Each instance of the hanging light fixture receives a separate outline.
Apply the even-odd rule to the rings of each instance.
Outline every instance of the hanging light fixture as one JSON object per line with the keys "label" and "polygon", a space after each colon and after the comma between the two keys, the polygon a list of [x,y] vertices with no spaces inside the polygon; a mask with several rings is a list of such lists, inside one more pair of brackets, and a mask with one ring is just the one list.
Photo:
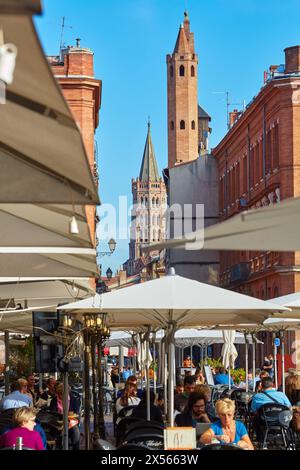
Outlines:
{"label": "hanging light fixture", "polygon": [[71,234],[79,234],[79,229],[77,221],[75,216],[73,216],[70,218],[69,225],[69,230]]}

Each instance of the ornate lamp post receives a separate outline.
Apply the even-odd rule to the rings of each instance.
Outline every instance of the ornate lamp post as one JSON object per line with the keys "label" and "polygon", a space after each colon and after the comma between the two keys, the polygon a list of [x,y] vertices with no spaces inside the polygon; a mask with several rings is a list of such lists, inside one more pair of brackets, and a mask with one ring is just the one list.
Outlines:
{"label": "ornate lamp post", "polygon": [[[93,394],[94,418],[94,435],[93,433],[94,442],[98,437],[105,438],[104,410],[103,401],[103,371],[101,366],[102,350],[105,339],[110,336],[110,331],[106,323],[107,318],[106,313],[101,312],[96,314],[85,314],[84,317],[85,334],[88,336],[87,340],[90,345],[91,358]],[[98,348],[97,367],[96,366],[96,349]],[[89,412],[86,420],[89,424],[90,419]],[[97,378],[98,380],[98,396],[97,393]],[[90,392],[86,390],[88,398]],[[88,406],[90,404],[89,400],[87,404]]]}

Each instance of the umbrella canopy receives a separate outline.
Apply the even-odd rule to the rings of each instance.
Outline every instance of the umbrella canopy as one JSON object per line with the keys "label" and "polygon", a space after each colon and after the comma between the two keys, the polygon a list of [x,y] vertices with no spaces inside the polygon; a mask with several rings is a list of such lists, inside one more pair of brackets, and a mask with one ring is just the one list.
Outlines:
{"label": "umbrella canopy", "polygon": [[[181,329],[175,332],[175,345],[182,348],[184,347],[216,344],[224,342],[223,336],[223,332],[216,330]],[[113,331],[109,339],[106,343],[107,346],[121,346],[132,347],[134,344],[132,336],[135,332],[129,333],[122,331]],[[236,333],[235,340],[235,344],[245,344],[245,338],[242,333]],[[159,330],[156,334],[156,341],[160,341],[164,336],[164,330]]]}
{"label": "umbrella canopy", "polygon": [[234,362],[238,355],[238,353],[236,349],[234,344],[235,338],[235,334],[236,334],[234,330],[224,330],[223,333],[224,343],[222,348],[221,355],[223,359],[223,363],[225,368],[229,368],[234,367]]}
{"label": "umbrella canopy", "polygon": [[[9,13],[7,9],[2,12],[0,2],[0,22],[5,44],[12,43],[17,47],[16,65],[12,84],[8,85],[5,90],[6,104],[0,107],[1,136],[0,149],[0,202],[11,203],[62,203],[95,204],[99,203],[98,195],[79,128],[73,118],[59,86],[54,77],[44,54],[30,15]],[[94,98],[100,101],[100,94]]]}
{"label": "umbrella canopy", "polygon": [[[60,205],[0,204],[0,223],[2,228],[0,232],[0,278],[5,277],[56,277],[74,277],[93,277],[98,274],[98,268],[96,264],[96,253],[91,240],[90,233],[86,218],[84,206]],[[74,215],[77,221],[78,233],[74,234],[70,233],[70,220]]]}
{"label": "umbrella canopy", "polygon": [[300,239],[298,235],[300,230],[300,220],[298,216],[300,211],[300,198],[292,198],[275,205],[260,209],[256,209],[243,212],[221,223],[213,225],[205,229],[204,234],[204,244],[202,231],[192,233],[180,239],[175,239],[157,244],[152,244],[142,249],[146,252],[160,249],[182,247],[192,250],[200,249],[213,250],[253,250],[263,251],[267,250],[274,251],[295,251],[300,250]]}
{"label": "umbrella canopy", "polygon": [[221,324],[261,323],[273,313],[285,308],[272,303],[264,301],[231,291],[178,276],[174,274],[165,277],[100,295],[64,306],[63,309],[78,313],[103,311],[108,313],[108,324],[112,327],[127,328],[145,325],[164,327],[175,324],[177,328],[184,326],[212,325]]}
{"label": "umbrella canopy", "polygon": [[[14,283],[10,282],[0,283],[0,331],[8,330],[26,333],[32,332],[32,310],[50,310],[55,311],[58,304],[69,302],[75,300],[82,299],[90,295],[94,290],[91,286],[88,279],[76,280],[48,280],[43,281],[25,282],[26,281]],[[27,306],[19,310],[19,306]]]}
{"label": "umbrella canopy", "polygon": [[300,322],[300,292],[296,292],[287,295],[278,297],[271,300],[279,304],[280,305],[288,307],[291,311],[288,315],[286,311],[282,313],[279,315],[275,315],[279,318],[298,319]]}

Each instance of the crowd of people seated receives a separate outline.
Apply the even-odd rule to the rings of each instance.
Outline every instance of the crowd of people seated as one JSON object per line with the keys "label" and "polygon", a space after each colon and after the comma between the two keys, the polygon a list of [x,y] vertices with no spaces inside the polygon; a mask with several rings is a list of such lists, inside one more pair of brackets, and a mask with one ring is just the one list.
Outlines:
{"label": "crowd of people seated", "polygon": [[[51,412],[55,413],[62,418],[63,410],[63,384],[58,382],[53,378],[49,378],[45,388],[41,389],[36,385],[34,376],[30,375],[27,379],[21,378],[12,383],[10,393],[3,398],[0,402],[0,416],[6,417],[5,426],[0,427],[0,448],[15,445],[17,437],[22,437],[24,446],[34,450],[43,450],[47,449],[47,440],[45,432],[41,423],[37,417],[39,404],[40,400],[48,405],[46,409]],[[73,450],[79,450],[80,434],[78,426],[79,420],[75,419],[79,414],[80,404],[70,390],[68,400],[69,405],[68,410],[70,416],[69,425],[69,436]],[[71,414],[73,418],[71,421]]]}

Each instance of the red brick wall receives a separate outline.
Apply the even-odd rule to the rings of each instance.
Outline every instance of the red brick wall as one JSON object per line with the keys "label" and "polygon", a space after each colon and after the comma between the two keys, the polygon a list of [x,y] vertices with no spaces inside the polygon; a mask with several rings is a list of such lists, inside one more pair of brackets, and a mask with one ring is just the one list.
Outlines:
{"label": "red brick wall", "polygon": [[[84,49],[71,48],[64,56],[64,65],[58,65],[52,62],[51,64],[53,72],[62,88],[65,97],[68,103],[75,120],[79,127],[82,135],[92,173],[94,173],[94,154],[95,150],[94,139],[95,131],[98,125],[98,120],[101,98],[101,81],[94,79],[93,53],[91,51]],[[95,244],[95,210],[94,206],[86,206],[87,218],[92,240]]]}

